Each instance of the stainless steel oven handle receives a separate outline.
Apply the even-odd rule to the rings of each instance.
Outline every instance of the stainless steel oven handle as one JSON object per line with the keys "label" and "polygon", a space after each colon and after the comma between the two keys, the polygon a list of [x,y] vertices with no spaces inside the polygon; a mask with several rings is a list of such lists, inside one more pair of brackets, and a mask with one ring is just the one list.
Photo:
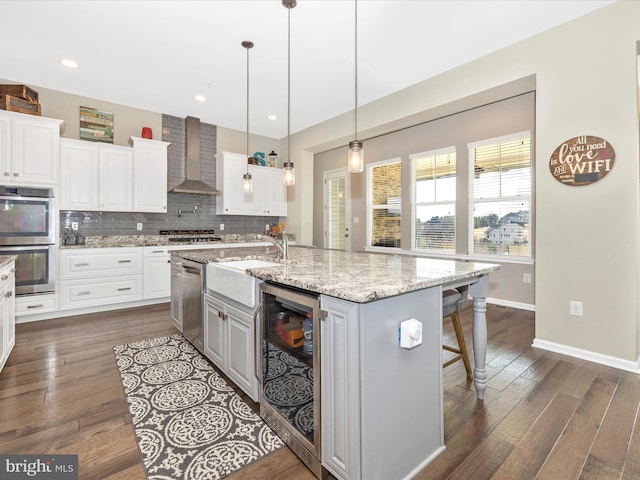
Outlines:
{"label": "stainless steel oven handle", "polygon": [[259,381],[259,385],[263,385],[262,358],[263,349],[262,342],[262,324],[261,317],[258,321],[258,316],[261,311],[262,307],[262,302],[260,302],[257,308],[254,313],[253,318],[255,327],[256,335],[254,359],[255,374]]}

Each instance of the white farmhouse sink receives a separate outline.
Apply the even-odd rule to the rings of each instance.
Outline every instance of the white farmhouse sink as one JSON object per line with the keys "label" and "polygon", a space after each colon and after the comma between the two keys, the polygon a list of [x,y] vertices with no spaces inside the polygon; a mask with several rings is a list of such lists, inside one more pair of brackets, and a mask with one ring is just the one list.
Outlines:
{"label": "white farmhouse sink", "polygon": [[251,260],[246,260],[226,262],[211,262],[206,265],[206,285],[207,291],[219,294],[252,308],[256,306],[258,279],[246,274],[245,270],[251,268],[259,268],[272,267],[280,265],[279,263],[261,260],[253,259]]}

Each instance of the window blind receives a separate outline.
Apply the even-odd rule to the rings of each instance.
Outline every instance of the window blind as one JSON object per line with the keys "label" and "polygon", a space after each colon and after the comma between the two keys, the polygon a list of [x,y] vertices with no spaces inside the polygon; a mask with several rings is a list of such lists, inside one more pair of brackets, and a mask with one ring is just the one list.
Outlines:
{"label": "window blind", "polygon": [[401,172],[401,162],[397,159],[368,167],[368,199],[368,212],[370,245],[380,247],[400,247],[401,229],[401,195],[402,191]]}
{"label": "window blind", "polygon": [[445,253],[455,253],[455,220],[456,198],[456,154],[454,146],[440,151],[413,155],[414,186],[415,204],[414,217],[415,227],[414,231],[413,248],[424,250],[434,250]]}
{"label": "window blind", "polygon": [[505,255],[525,257],[531,257],[529,240],[531,196],[532,185],[531,178],[531,136],[528,131],[518,135],[489,141],[471,146],[469,150],[470,168],[470,212],[474,212],[470,217],[469,229],[470,233],[469,244],[470,253],[486,255]]}

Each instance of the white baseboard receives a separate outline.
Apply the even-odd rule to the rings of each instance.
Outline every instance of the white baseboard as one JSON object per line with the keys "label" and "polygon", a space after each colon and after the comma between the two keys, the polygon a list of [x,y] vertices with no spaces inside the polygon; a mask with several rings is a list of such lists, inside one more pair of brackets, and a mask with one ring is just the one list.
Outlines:
{"label": "white baseboard", "polygon": [[492,304],[520,309],[530,311],[535,311],[535,305],[512,301],[508,300],[500,299],[489,297],[487,297],[486,302]]}
{"label": "white baseboard", "polygon": [[635,362],[614,357],[556,343],[538,339],[534,339],[532,346],[538,348],[585,360],[623,370],[640,375],[640,359]]}

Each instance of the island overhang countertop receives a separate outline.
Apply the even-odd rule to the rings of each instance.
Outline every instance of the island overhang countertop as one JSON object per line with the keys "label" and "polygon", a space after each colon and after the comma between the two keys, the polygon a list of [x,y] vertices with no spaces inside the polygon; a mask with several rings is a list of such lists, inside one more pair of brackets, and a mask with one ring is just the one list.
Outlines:
{"label": "island overhang countertop", "polygon": [[246,269],[246,273],[257,278],[358,303],[364,303],[413,291],[440,285],[461,282],[467,279],[487,274],[499,268],[497,264],[481,263],[428,258],[399,254],[353,252],[325,249],[289,246],[289,260],[276,259],[276,248],[270,247],[239,247],[171,252],[180,257],[202,263],[226,262],[255,259],[277,262],[278,266]]}

